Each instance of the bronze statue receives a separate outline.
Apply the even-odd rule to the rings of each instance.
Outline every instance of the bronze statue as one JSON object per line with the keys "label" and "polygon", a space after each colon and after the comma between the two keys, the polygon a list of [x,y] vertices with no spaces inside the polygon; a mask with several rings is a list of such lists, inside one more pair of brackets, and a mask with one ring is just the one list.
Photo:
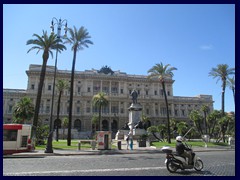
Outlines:
{"label": "bronze statue", "polygon": [[136,104],[137,102],[137,100],[138,94],[136,90],[133,90],[131,93],[133,104]]}

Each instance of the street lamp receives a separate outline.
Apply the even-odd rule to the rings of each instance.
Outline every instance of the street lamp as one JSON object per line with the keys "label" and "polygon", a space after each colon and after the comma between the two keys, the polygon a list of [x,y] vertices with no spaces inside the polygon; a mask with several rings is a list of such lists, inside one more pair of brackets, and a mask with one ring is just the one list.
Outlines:
{"label": "street lamp", "polygon": [[[58,49],[56,51],[55,65],[54,74],[53,86],[52,97],[51,109],[50,120],[49,134],[47,142],[47,144],[46,148],[45,153],[53,153],[52,145],[53,129],[52,125],[53,111],[54,102],[55,86],[56,73],[57,65]],[[66,36],[67,30],[67,20],[64,19],[62,22],[61,17],[58,21],[55,17],[53,18],[52,19],[50,28],[52,29],[52,32],[50,33],[54,34],[54,27],[57,23],[57,38],[61,38],[61,27],[64,26],[65,26],[64,28],[65,32],[64,36]],[[65,25],[63,25],[64,23],[65,21]]]}

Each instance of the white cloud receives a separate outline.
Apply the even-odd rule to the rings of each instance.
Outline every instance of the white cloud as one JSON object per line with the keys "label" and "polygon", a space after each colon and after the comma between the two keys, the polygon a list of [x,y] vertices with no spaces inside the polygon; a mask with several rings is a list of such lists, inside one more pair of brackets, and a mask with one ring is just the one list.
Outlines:
{"label": "white cloud", "polygon": [[213,45],[209,44],[211,45],[201,45],[200,48],[202,50],[212,50],[213,49]]}

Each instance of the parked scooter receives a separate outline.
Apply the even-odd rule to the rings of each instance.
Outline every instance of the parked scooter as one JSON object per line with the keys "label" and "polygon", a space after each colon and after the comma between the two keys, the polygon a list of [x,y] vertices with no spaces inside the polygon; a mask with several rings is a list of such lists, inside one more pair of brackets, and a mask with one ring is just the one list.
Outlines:
{"label": "parked scooter", "polygon": [[170,173],[174,173],[175,172],[179,169],[183,170],[186,169],[193,169],[193,168],[197,171],[201,171],[203,168],[203,164],[202,160],[198,157],[196,155],[193,151],[191,146],[188,146],[185,142],[185,146],[189,148],[189,152],[190,150],[192,154],[192,164],[188,164],[188,160],[184,157],[173,154],[173,153],[172,149],[168,146],[164,146],[161,150],[165,153],[166,153],[166,158],[165,163],[167,168]]}

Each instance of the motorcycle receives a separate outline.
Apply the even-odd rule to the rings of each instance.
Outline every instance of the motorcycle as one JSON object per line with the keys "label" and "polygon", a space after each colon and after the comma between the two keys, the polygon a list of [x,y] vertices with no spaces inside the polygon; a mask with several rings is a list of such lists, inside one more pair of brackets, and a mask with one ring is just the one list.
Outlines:
{"label": "motorcycle", "polygon": [[170,173],[174,173],[175,172],[179,169],[183,170],[188,169],[193,169],[193,168],[197,171],[201,171],[203,168],[203,164],[202,160],[198,157],[196,155],[193,151],[191,146],[188,146],[185,142],[185,145],[189,150],[192,155],[192,164],[188,164],[188,160],[184,157],[173,154],[173,153],[172,149],[168,146],[164,146],[161,150],[165,153],[166,153],[166,158],[165,162],[167,169]]}

